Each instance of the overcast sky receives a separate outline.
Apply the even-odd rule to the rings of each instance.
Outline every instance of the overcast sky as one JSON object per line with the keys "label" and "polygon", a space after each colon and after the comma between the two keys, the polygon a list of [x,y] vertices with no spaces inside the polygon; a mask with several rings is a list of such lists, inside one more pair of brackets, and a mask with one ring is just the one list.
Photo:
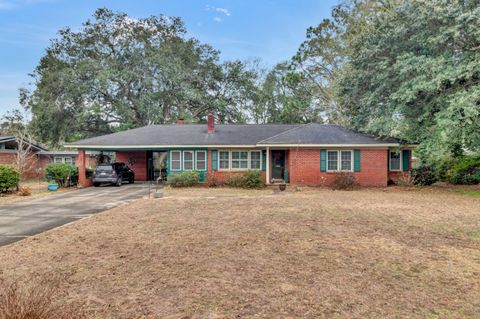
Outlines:
{"label": "overcast sky", "polygon": [[83,22],[90,18],[96,8],[106,7],[115,11],[121,11],[138,18],[161,14],[181,17],[185,22],[189,35],[211,45],[222,52],[222,59],[242,59],[260,58],[265,65],[272,66],[291,57],[305,37],[306,28],[318,24],[323,18],[328,17],[336,1],[330,0],[232,0],[228,1],[190,0],[104,0],[100,1],[88,0],[0,0],[0,115],[18,106],[18,88],[29,84],[28,74],[32,72],[49,44],[49,40],[55,37],[58,30],[63,27],[79,28]]}

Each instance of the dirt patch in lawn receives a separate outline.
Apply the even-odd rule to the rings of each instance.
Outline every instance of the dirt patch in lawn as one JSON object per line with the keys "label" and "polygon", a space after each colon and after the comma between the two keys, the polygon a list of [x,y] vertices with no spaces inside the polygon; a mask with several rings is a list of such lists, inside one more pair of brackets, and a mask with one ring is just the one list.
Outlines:
{"label": "dirt patch in lawn", "polygon": [[319,189],[305,189],[273,195],[271,191],[245,191],[222,189],[204,189],[166,190],[164,199],[142,200],[8,246],[0,248],[0,276],[25,281],[32,277],[55,276],[61,279],[61,287],[70,293],[62,297],[65,302],[81,302],[91,318],[421,318],[477,318],[480,311],[480,198],[447,191],[390,188],[386,189],[366,189],[348,192]]}

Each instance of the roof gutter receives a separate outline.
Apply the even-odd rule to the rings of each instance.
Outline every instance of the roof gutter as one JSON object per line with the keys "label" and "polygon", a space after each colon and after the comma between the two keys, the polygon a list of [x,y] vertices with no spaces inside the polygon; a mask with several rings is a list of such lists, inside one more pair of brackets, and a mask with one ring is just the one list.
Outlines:
{"label": "roof gutter", "polygon": [[63,145],[67,148],[73,148],[91,150],[143,150],[160,149],[183,148],[247,148],[270,147],[276,148],[280,147],[287,148],[299,147],[304,148],[317,148],[322,147],[326,148],[331,147],[363,147],[374,148],[397,147],[406,147],[413,148],[417,146],[413,144],[408,144],[408,145],[397,143],[385,143],[381,144],[263,144],[241,145],[220,145],[216,144],[208,145],[135,145],[89,145],[73,144]]}
{"label": "roof gutter", "polygon": [[182,148],[251,148],[258,147],[255,145],[217,145],[219,144],[211,145],[203,145],[199,144],[191,145],[81,145],[69,144],[63,146],[67,148],[72,148],[94,150],[105,150],[109,149],[113,150],[122,149],[128,150],[129,149],[147,150],[154,149],[159,149]]}
{"label": "roof gutter", "polygon": [[301,147],[305,148],[312,147],[319,148],[317,147],[322,147],[326,148],[331,147],[369,147],[378,148],[393,147],[397,147],[404,146],[404,145],[397,143],[385,143],[383,144],[257,144],[257,146],[272,147]]}

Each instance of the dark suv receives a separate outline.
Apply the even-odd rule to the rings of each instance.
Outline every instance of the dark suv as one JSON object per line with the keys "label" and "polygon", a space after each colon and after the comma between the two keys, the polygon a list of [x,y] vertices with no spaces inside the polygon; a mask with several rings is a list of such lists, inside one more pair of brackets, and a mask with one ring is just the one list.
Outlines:
{"label": "dark suv", "polygon": [[107,183],[112,184],[117,186],[121,186],[123,182],[134,183],[134,172],[124,163],[114,163],[112,164],[99,164],[96,168],[92,177],[93,185],[96,187],[103,183]]}

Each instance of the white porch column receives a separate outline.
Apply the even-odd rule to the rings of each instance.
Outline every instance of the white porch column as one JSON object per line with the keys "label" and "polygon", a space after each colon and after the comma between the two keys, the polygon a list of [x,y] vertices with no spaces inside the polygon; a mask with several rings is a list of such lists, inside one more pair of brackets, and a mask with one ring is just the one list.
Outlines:
{"label": "white porch column", "polygon": [[266,149],[266,184],[270,184],[270,151],[268,146]]}

